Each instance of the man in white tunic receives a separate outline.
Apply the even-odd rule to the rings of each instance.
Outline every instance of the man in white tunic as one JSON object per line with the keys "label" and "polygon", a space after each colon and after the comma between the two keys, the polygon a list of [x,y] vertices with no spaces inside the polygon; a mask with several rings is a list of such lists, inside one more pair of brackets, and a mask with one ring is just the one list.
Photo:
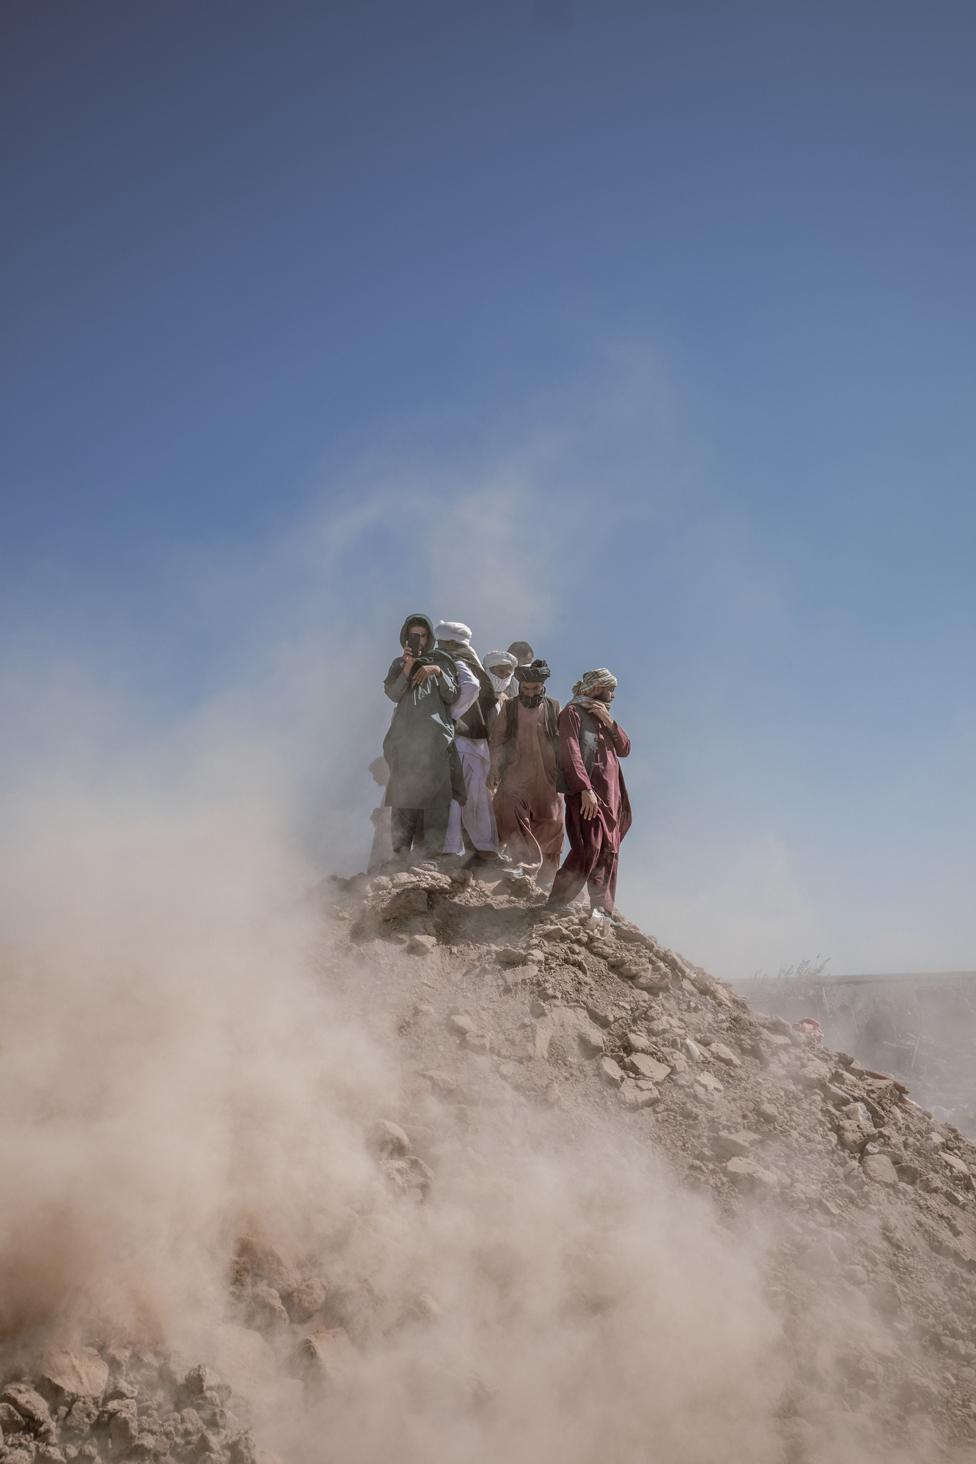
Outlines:
{"label": "man in white tunic", "polygon": [[471,645],[472,630],[462,623],[443,621],[434,628],[438,649],[450,656],[459,670],[460,695],[451,708],[456,730],[455,746],[461,765],[467,797],[462,807],[456,800],[451,804],[444,850],[446,854],[461,855],[464,851],[463,829],[478,857],[489,861],[497,858],[498,840],[492,799],[487,787],[490,764],[489,740],[498,700],[493,682]]}

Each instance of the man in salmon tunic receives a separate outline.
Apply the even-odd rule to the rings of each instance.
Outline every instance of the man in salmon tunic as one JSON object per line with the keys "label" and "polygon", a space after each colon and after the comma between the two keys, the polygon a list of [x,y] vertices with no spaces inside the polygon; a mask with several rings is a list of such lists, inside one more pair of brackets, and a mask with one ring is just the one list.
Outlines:
{"label": "man in salmon tunic", "polygon": [[490,787],[495,790],[494,806],[499,839],[512,863],[511,876],[528,880],[537,877],[545,888],[552,882],[561,852],[564,833],[562,801],[557,790],[558,733],[559,703],[545,695],[545,683],[551,672],[544,660],[534,660],[531,664],[517,667],[514,673],[519,689],[518,694],[501,705],[492,730]]}
{"label": "man in salmon tunic", "polygon": [[605,667],[586,673],[573,688],[574,696],[558,718],[560,767],[566,791],[566,828],[571,851],[555,878],[548,903],[551,908],[565,909],[586,885],[594,918],[599,920],[613,912],[621,841],[631,825],[631,809],[619,761],[630,754],[631,740],[617,724],[610,710],[618,681]]}

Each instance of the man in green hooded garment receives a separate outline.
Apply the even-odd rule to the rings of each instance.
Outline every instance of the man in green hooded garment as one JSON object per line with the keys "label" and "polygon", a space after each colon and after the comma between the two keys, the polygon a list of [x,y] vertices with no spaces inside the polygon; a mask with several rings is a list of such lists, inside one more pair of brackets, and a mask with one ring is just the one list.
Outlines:
{"label": "man in green hooded garment", "polygon": [[452,796],[457,797],[459,774],[454,744],[455,726],[449,710],[459,696],[458,672],[451,657],[435,648],[432,620],[424,614],[409,615],[399,632],[402,654],[393,661],[383,684],[386,695],[397,705],[382,749],[390,771],[386,800],[392,811],[391,828],[394,857],[405,858],[411,851],[422,850],[425,857],[435,857],[443,851]]}

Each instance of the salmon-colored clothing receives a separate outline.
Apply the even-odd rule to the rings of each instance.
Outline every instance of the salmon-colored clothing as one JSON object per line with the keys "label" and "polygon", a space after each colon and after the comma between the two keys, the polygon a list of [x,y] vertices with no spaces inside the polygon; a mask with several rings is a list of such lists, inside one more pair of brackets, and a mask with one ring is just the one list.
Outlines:
{"label": "salmon-colored clothing", "polygon": [[532,709],[517,702],[515,737],[509,738],[509,710],[507,705],[500,709],[492,734],[492,772],[500,779],[494,802],[499,842],[506,847],[509,857],[529,874],[554,873],[562,848],[564,830],[562,800],[556,790],[556,744],[549,735],[549,725],[558,714],[558,704],[551,703],[547,718],[546,702]]}

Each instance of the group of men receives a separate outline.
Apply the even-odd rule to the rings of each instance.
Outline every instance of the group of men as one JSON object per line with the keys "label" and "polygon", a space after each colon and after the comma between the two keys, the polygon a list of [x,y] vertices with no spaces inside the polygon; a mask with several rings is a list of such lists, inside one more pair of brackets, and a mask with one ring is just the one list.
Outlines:
{"label": "group of men", "polygon": [[[620,846],[632,820],[619,760],[630,753],[630,740],[611,715],[617,680],[606,668],[588,672],[574,685],[572,699],[564,709],[545,692],[551,669],[524,640],[480,658],[472,648],[472,631],[459,621],[434,624],[425,614],[409,615],[400,630],[401,651],[389,668],[383,688],[395,707],[380,759],[370,767],[378,781],[387,782],[383,807],[373,816],[377,829],[370,865],[467,856],[475,863],[500,866],[512,883],[549,888],[548,905],[565,909],[586,888],[596,918],[613,912]],[[559,868],[564,838],[569,837],[569,854]]]}

